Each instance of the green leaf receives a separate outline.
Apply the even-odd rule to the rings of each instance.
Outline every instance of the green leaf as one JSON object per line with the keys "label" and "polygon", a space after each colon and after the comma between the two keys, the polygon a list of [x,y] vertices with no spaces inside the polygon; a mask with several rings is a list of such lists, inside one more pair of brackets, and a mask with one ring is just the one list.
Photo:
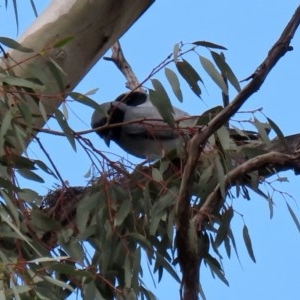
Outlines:
{"label": "green leaf", "polygon": [[200,61],[203,67],[208,74],[213,80],[220,88],[225,95],[228,95],[228,89],[221,74],[219,73],[212,62],[208,59],[200,55],[199,54]]}
{"label": "green leaf", "polygon": [[176,43],[173,48],[173,50],[174,62],[177,63],[179,52],[180,48],[179,43]]}
{"label": "green leaf", "polygon": [[225,47],[211,42],[205,41],[198,41],[191,43],[197,46],[201,46],[209,48],[213,48],[223,50],[227,50],[227,48],[225,48]]}
{"label": "green leaf", "polygon": [[41,183],[45,183],[44,182],[43,178],[42,178],[35,173],[27,169],[20,169],[16,171],[23,177],[27,179]]}
{"label": "green leaf", "polygon": [[213,257],[209,254],[203,259],[208,263],[208,264],[211,269],[211,270],[213,273],[213,274],[217,275],[220,280],[226,285],[229,286],[229,283],[225,277],[225,275],[218,261]]}
{"label": "green leaf", "polygon": [[[9,219],[12,221],[14,221],[17,227],[20,227],[20,223],[19,214],[15,204],[13,202],[11,198],[5,190],[1,189],[0,188],[0,193],[6,205],[6,209],[9,214]],[[6,214],[7,216],[7,213]]]}
{"label": "green leaf", "polygon": [[175,95],[181,103],[183,101],[183,97],[182,92],[180,87],[180,83],[178,78],[175,72],[172,70],[168,68],[165,68],[165,74],[168,80]]}
{"label": "green leaf", "polygon": [[38,16],[37,10],[35,4],[33,0],[30,0],[31,5],[34,13],[35,17],[39,17]]}
{"label": "green leaf", "polygon": [[127,217],[130,212],[132,208],[132,204],[130,200],[131,199],[124,199],[124,200],[118,210],[116,214],[115,220],[115,224],[116,226],[120,226],[124,221],[126,217]]}
{"label": "green leaf", "polygon": [[201,94],[201,90],[199,85],[198,84],[199,81],[203,83],[202,79],[201,78],[195,69],[185,60],[181,61],[178,61],[176,62],[176,66],[178,70],[181,75],[186,81],[193,92],[200,98]]}
{"label": "green leaf", "polygon": [[244,240],[248,253],[250,257],[253,261],[254,262],[256,263],[256,261],[253,250],[251,241],[248,229],[246,225],[244,225],[243,230],[243,236]]}
{"label": "green leaf", "polygon": [[[0,213],[1,221],[5,223],[17,234],[18,234],[18,238],[24,241],[40,256],[42,256],[42,255],[34,246],[31,242],[31,240],[20,231],[11,221],[13,221],[9,218],[7,218],[7,214],[4,214],[4,213],[0,211]],[[0,191],[1,193],[1,189]]]}
{"label": "green leaf", "polygon": [[18,198],[29,203],[33,203],[40,202],[40,199],[41,201],[43,197],[38,194],[37,192],[27,188],[24,188],[18,192]]}
{"label": "green leaf", "polygon": [[156,168],[153,167],[151,171],[152,171],[152,178],[157,182],[161,182],[163,181],[163,177],[161,172]]}
{"label": "green leaf", "polygon": [[224,125],[217,130],[217,136],[221,144],[223,150],[230,150],[232,146],[231,141],[231,140],[228,128],[227,129]]}
{"label": "green leaf", "polygon": [[27,79],[21,78],[10,75],[7,76],[3,74],[0,74],[0,81],[12,86],[18,86],[32,89],[36,91],[40,91],[40,92],[45,90],[45,86],[39,83],[36,82],[38,81]]}
{"label": "green leaf", "polygon": [[218,248],[226,238],[227,238],[230,227],[230,223],[233,216],[234,212],[232,206],[225,210],[225,211],[221,216],[221,222],[219,227],[217,233],[214,244],[215,244],[216,248]]}
{"label": "green leaf", "polygon": [[213,51],[211,51],[211,54],[214,60],[214,61],[220,70],[222,74],[223,75],[225,76],[235,89],[239,92],[241,89],[239,82],[232,70],[225,60],[224,56],[222,53],[221,55]]}
{"label": "green leaf", "polygon": [[82,199],[77,206],[76,211],[76,223],[79,231],[82,235],[85,232],[88,220],[91,216],[92,212],[96,211],[100,201],[104,200],[103,194],[102,191],[98,191],[87,195]]}
{"label": "green leaf", "polygon": [[99,89],[100,88],[95,88],[90,90],[87,92],[83,94],[86,96],[93,95],[97,93]]}
{"label": "green leaf", "polygon": [[270,127],[271,126],[267,123],[260,122],[258,119],[254,118],[254,122],[250,122],[258,129],[259,134],[263,141],[266,145],[267,146],[271,146],[271,142],[269,136],[268,138],[268,134]]}
{"label": "green leaf", "polygon": [[215,116],[223,110],[223,107],[221,106],[216,106],[206,111],[198,118],[197,123],[198,126],[204,125],[204,126],[208,124]]}
{"label": "green leaf", "polygon": [[55,48],[59,48],[64,46],[74,39],[74,36],[70,36],[68,37],[67,37],[55,43],[53,47]]}
{"label": "green leaf", "polygon": [[274,122],[269,118],[267,118],[268,122],[273,130],[274,130],[278,138],[281,143],[285,148],[287,150],[288,150],[288,146],[284,135],[276,123]]}
{"label": "green leaf", "polygon": [[28,53],[32,53],[33,51],[32,49],[25,47],[24,47],[16,41],[12,39],[5,37],[0,37],[0,43],[8,47],[9,48],[17,50],[21,52]]}
{"label": "green leaf", "polygon": [[67,76],[63,70],[53,59],[49,58],[49,59],[46,63],[56,82],[61,92],[65,92],[65,88],[64,83],[63,76]]}
{"label": "green leaf", "polygon": [[226,197],[227,191],[225,183],[225,171],[221,161],[221,159],[219,155],[218,154],[215,158],[215,165],[216,167],[218,180],[220,188],[221,194],[224,200]]}
{"label": "green leaf", "polygon": [[141,234],[140,234],[136,232],[133,232],[128,234],[128,237],[130,237],[135,241],[133,242],[137,242],[141,247],[147,251],[153,251],[153,247],[152,245],[146,237]]}
{"label": "green leaf", "polygon": [[76,151],[76,144],[74,135],[72,130],[69,126],[67,122],[64,117],[64,116],[60,110],[56,109],[54,112],[56,119],[65,135],[70,143],[74,151]]}
{"label": "green leaf", "polygon": [[9,166],[13,167],[17,169],[29,169],[33,170],[36,169],[34,165],[34,161],[31,160],[25,157],[16,154],[14,155],[8,155],[10,156],[5,155],[0,157],[0,162],[2,165]]}
{"label": "green leaf", "polygon": [[39,104],[39,109],[43,118],[43,119],[46,123],[48,121],[47,114],[45,107],[42,101],[39,101],[38,106]]}
{"label": "green leaf", "polygon": [[64,289],[69,289],[67,290],[73,291],[74,289],[68,284],[62,281],[56,279],[50,276],[46,276],[42,277],[47,281],[50,282],[50,283],[55,285]]}
{"label": "green leaf", "polygon": [[129,259],[129,255],[126,255],[125,260],[124,267],[125,287],[130,288],[131,286],[131,281],[132,277],[131,274],[132,272],[131,267],[131,263]]}
{"label": "green leaf", "polygon": [[73,99],[78,102],[85,105],[90,107],[94,109],[98,109],[99,108],[99,104],[85,95],[75,92],[70,92],[68,95]]}
{"label": "green leaf", "polygon": [[239,262],[240,262],[240,260],[238,252],[236,245],[235,239],[231,229],[229,229],[228,234],[228,236],[230,239],[235,252]]}
{"label": "green leaf", "polygon": [[[72,259],[79,262],[83,264],[84,263],[85,253],[80,242],[78,240],[73,237],[69,237],[69,241],[68,242],[64,242],[64,241],[60,239],[60,243],[63,248]],[[68,235],[74,234],[73,233],[73,231],[69,230],[68,229],[66,233],[66,230],[61,230],[61,233]]]}
{"label": "green leaf", "polygon": [[151,80],[155,90],[153,90],[149,89],[149,91],[150,99],[152,103],[156,108],[162,117],[165,122],[170,126],[173,127],[175,126],[174,113],[172,105],[170,100],[164,88],[161,83],[157,80],[153,79]]}
{"label": "green leaf", "polygon": [[8,110],[5,114],[3,119],[2,120],[0,131],[0,140],[1,150],[3,146],[5,141],[5,138],[4,138],[7,132],[11,125],[12,118],[12,114],[10,110]]}
{"label": "green leaf", "polygon": [[34,160],[34,163],[42,170],[48,174],[54,176],[52,177],[57,178],[57,176],[55,174],[43,161],[39,160]]}
{"label": "green leaf", "polygon": [[300,232],[300,224],[298,219],[296,215],[287,202],[286,203],[287,207],[290,214],[299,232]]}
{"label": "green leaf", "polygon": [[31,219],[32,225],[36,228],[40,230],[47,231],[58,230],[62,227],[61,226],[59,222],[52,219],[39,210],[35,209],[31,211]]}
{"label": "green leaf", "polygon": [[177,273],[172,266],[164,257],[161,253],[157,252],[156,253],[156,262],[158,266],[162,266],[179,284],[181,281]]}

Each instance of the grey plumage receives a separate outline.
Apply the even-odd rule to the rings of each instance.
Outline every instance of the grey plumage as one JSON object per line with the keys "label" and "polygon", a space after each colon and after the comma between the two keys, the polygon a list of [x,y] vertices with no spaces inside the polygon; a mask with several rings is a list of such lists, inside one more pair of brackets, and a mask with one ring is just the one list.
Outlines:
{"label": "grey plumage", "polygon": [[97,128],[104,125],[108,125],[103,130],[96,131],[98,135],[104,139],[105,143],[109,146],[111,139],[115,142],[128,153],[140,158],[156,159],[174,149],[181,151],[183,146],[183,134],[188,131],[190,127],[194,127],[197,117],[191,117],[185,112],[173,106],[175,122],[177,121],[174,128],[165,123],[157,110],[150,101],[149,95],[141,92],[133,92],[128,94],[123,94],[113,101],[101,104],[97,110],[93,113],[91,123],[92,128]]}

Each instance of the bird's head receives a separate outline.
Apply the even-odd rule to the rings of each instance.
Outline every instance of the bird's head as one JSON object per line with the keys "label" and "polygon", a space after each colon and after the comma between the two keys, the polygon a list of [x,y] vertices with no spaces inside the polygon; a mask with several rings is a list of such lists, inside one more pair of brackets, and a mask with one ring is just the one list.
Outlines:
{"label": "bird's head", "polygon": [[113,125],[118,123],[122,123],[124,119],[124,110],[116,105],[114,105],[114,102],[108,102],[100,105],[99,104],[99,108],[95,110],[92,116],[91,122],[91,126],[94,130],[99,127],[103,127],[103,129],[98,129],[96,132],[105,142],[108,147],[111,140],[117,140],[121,132],[121,127],[119,126],[114,127]]}
{"label": "bird's head", "polygon": [[145,103],[147,100],[147,94],[140,92],[132,92],[130,93],[125,93],[119,96],[113,101],[104,103],[99,105],[98,109],[95,110],[92,116],[91,123],[91,127],[94,129],[99,127],[106,126],[104,128],[96,131],[96,132],[105,142],[108,147],[111,140],[118,142],[120,138],[122,128],[119,126],[113,126],[116,124],[120,124],[124,122],[125,116],[126,111],[131,107],[135,107]]}

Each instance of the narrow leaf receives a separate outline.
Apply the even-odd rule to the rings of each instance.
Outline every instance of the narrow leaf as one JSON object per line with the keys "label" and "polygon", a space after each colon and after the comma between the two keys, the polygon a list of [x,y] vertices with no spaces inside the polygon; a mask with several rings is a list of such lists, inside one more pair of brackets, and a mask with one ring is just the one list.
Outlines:
{"label": "narrow leaf", "polygon": [[34,12],[35,17],[39,17],[38,16],[37,10],[35,4],[33,0],[30,0],[31,5]]}
{"label": "narrow leaf", "polygon": [[297,228],[300,233],[300,224],[298,219],[296,215],[287,202],[286,203],[287,207],[290,214],[294,222],[297,227]]}
{"label": "narrow leaf", "polygon": [[63,77],[61,76],[66,76],[65,72],[62,69],[55,61],[50,58],[48,62],[47,60],[47,65],[54,78],[55,79],[57,84],[61,92],[65,91],[64,82]]}
{"label": "narrow leaf", "polygon": [[175,72],[172,70],[168,68],[165,68],[165,74],[168,80],[175,95],[181,103],[183,101],[183,97],[182,92],[180,88],[180,83],[178,78]]}
{"label": "narrow leaf", "polygon": [[213,51],[211,51],[211,54],[216,64],[220,70],[223,75],[225,76],[235,89],[239,92],[241,89],[239,82],[232,70],[225,60],[224,55],[221,54],[221,55]]}
{"label": "narrow leaf", "polygon": [[33,172],[27,169],[21,169],[17,171],[19,172],[18,173],[23,177],[27,179],[41,183],[44,183],[43,177],[42,179],[40,176]]}
{"label": "narrow leaf", "polygon": [[0,37],[0,43],[8,47],[9,48],[17,50],[21,52],[28,53],[34,52],[32,51],[34,50],[24,47],[16,41],[12,39],[5,37]]}
{"label": "narrow leaf", "polygon": [[201,46],[209,48],[213,48],[223,50],[227,50],[227,48],[225,48],[225,47],[211,42],[205,41],[196,41],[191,44],[193,44],[197,46]]}
{"label": "narrow leaf", "polygon": [[116,226],[120,226],[124,221],[126,217],[127,217],[131,210],[132,206],[131,201],[129,199],[125,199],[119,208],[116,215],[115,220],[115,224]]}
{"label": "narrow leaf", "polygon": [[65,135],[70,143],[75,152],[76,150],[76,145],[74,135],[72,130],[69,126],[62,113],[60,110],[56,109],[54,112],[56,119]]}
{"label": "narrow leaf", "polygon": [[53,176],[53,177],[57,178],[57,177],[54,173],[43,161],[39,160],[34,160],[34,163],[42,170],[48,174]]}
{"label": "narrow leaf", "polygon": [[177,63],[179,51],[180,50],[179,43],[176,43],[173,48],[173,50],[174,62]]}
{"label": "narrow leaf", "polygon": [[201,78],[194,68],[185,60],[181,61],[177,61],[176,63],[176,66],[178,70],[181,75],[186,81],[193,92],[200,98],[201,94],[201,90],[199,85],[198,84],[199,81],[202,82],[202,80]]}
{"label": "narrow leaf", "polygon": [[152,178],[157,182],[161,182],[163,181],[163,177],[161,172],[156,168],[152,168]]}
{"label": "narrow leaf", "polygon": [[55,43],[53,47],[55,48],[59,48],[64,46],[74,39],[74,36],[70,36],[68,37],[67,37]]}
{"label": "narrow leaf", "polygon": [[47,216],[39,210],[36,209],[31,211],[31,217],[32,223],[34,227],[44,231],[48,231],[57,230],[61,228],[61,226],[59,222],[54,220]]}
{"label": "narrow leaf", "polygon": [[175,125],[175,122],[173,114],[174,113],[172,105],[170,100],[163,86],[158,80],[154,79],[151,79],[152,83],[155,89],[156,90],[153,90],[149,89],[149,91],[150,99],[152,103],[156,108],[162,117],[165,122],[172,127],[176,126]]}
{"label": "narrow leaf", "polygon": [[243,230],[243,236],[244,240],[248,253],[250,257],[253,261],[254,262],[256,263],[256,261],[253,250],[251,241],[248,229],[246,225],[244,225]]}
{"label": "narrow leaf", "polygon": [[228,95],[228,89],[221,75],[217,70],[212,62],[208,59],[200,55],[199,54],[200,61],[203,67],[208,74],[213,80],[220,88],[225,95]]}
{"label": "narrow leaf", "polygon": [[207,262],[213,273],[213,274],[217,275],[220,280],[226,285],[229,286],[229,283],[225,277],[224,273],[218,261],[213,257],[209,254],[204,258],[206,262]]}
{"label": "narrow leaf", "polygon": [[71,98],[80,103],[90,107],[94,109],[98,109],[99,108],[99,104],[85,95],[75,92],[70,92],[69,95]]}
{"label": "narrow leaf", "polygon": [[39,84],[35,81],[21,78],[12,76],[6,76],[2,74],[0,74],[0,82],[4,82],[9,85],[14,86],[18,86],[23,87],[30,88],[36,91],[43,91],[45,88],[45,86],[41,84]]}
{"label": "narrow leaf", "polygon": [[274,130],[278,138],[282,144],[283,146],[284,144],[285,149],[288,150],[288,146],[284,135],[276,123],[274,122],[269,118],[267,118],[268,122],[273,130]]}

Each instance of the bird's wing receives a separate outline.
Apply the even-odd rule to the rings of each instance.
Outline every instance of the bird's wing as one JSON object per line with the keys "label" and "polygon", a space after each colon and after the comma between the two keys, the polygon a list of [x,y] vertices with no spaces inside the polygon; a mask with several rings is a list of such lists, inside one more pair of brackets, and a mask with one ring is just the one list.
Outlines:
{"label": "bird's wing", "polygon": [[[155,139],[163,141],[173,139],[178,137],[181,133],[180,131],[194,125],[195,123],[195,119],[192,120],[188,114],[174,107],[175,116],[174,114],[175,120],[179,121],[175,126],[175,128],[171,128],[168,124],[164,122],[161,116],[153,105],[149,105],[149,103],[145,103],[145,105],[140,105],[136,107],[130,107],[126,112],[124,121],[125,123],[123,127],[126,134],[131,136],[135,136],[141,138]],[[126,122],[130,122],[136,119],[136,123],[126,124]]]}

